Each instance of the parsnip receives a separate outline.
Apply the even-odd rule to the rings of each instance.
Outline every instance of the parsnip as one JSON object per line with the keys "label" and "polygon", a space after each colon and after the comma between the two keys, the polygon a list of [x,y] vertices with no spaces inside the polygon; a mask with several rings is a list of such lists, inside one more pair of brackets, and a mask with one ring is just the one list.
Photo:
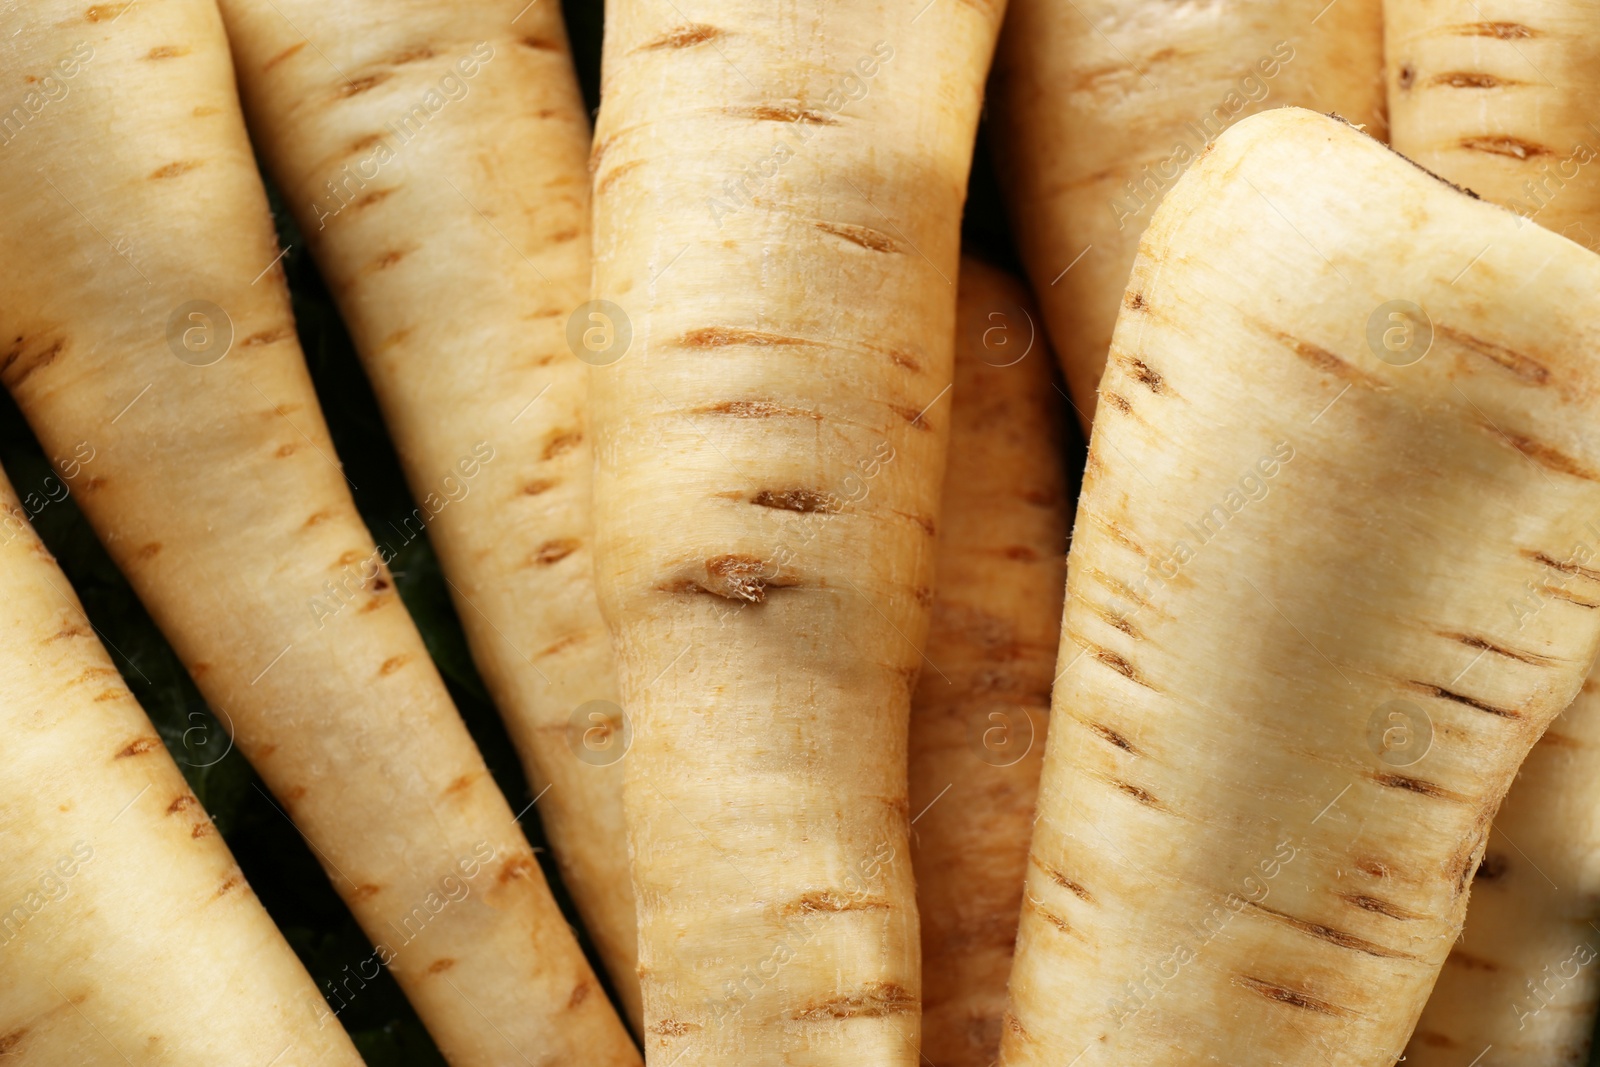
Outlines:
{"label": "parsnip", "polygon": [[623,0],[609,7],[595,152],[595,296],[614,303],[631,324],[632,346],[621,360],[593,372],[597,578],[633,731],[624,790],[640,924],[639,950],[648,1061],[661,1064],[907,1065],[918,1063],[919,938],[907,844],[906,717],[925,635],[948,418],[960,212],[999,3],[884,5],[812,0],[781,9],[741,0],[710,7]]}
{"label": "parsnip", "polygon": [[0,763],[0,989],[0,1061],[21,1067],[159,1065],[257,1067],[276,1054],[283,1067],[360,1067],[362,1061],[340,1026],[329,1019],[320,993],[255,896],[215,829],[100,644],[60,569],[34,534],[8,480],[0,473],[0,712],[7,751]]}
{"label": "parsnip", "polygon": [[1051,359],[1031,297],[1015,279],[972,258],[961,262],[949,456],[939,534],[936,593],[926,651],[928,662],[912,700],[909,768],[913,860],[921,925],[924,995],[923,1056],[938,1067],[990,1067],[997,1052],[1049,709],[1049,694],[1060,625],[1068,513]]}
{"label": "parsnip", "polygon": [[1239,123],[1168,195],[1142,242],[1115,336],[1068,563],[1068,604],[1001,1062],[1018,1065],[1319,1064],[1377,1067],[1395,1062],[1456,935],[1495,810],[1529,747],[1577,691],[1598,645],[1592,569],[1521,626],[1506,604],[1548,573],[1542,559],[1570,562],[1600,501],[1595,395],[1600,395],[1600,257],[1446,185],[1339,121],[1283,108]]}
{"label": "parsnip", "polygon": [[[1495,822],[1461,940],[1448,958],[1407,1051],[1407,1063],[1445,1067],[1481,1055],[1484,1066],[1586,1064],[1600,987],[1600,794],[1600,697],[1592,674],[1583,691],[1533,749]],[[1593,249],[1600,238],[1600,126],[1596,126],[1595,78],[1600,66],[1600,9],[1588,3],[1468,3],[1389,0],[1387,7],[1389,83],[1395,147],[1441,175]],[[1584,572],[1570,568],[1546,571],[1509,609],[1520,615],[1540,611],[1550,597],[1584,597],[1574,586]]]}
{"label": "parsnip", "polygon": [[993,144],[1016,239],[1082,423],[1088,429],[1120,299],[1141,235],[1166,191],[1220,133],[1254,110],[1290,105],[1337,113],[1382,138],[1384,125],[1381,0],[1239,0],[1175,5],[1165,0],[1014,0],[997,54],[993,84]]}
{"label": "parsnip", "polygon": [[73,485],[84,511],[219,716],[308,841],[376,947],[372,957],[349,961],[353,973],[387,964],[452,1064],[637,1063],[636,1054],[561,916],[518,825],[457,715],[344,484],[297,343],[267,207],[240,115],[222,22],[211,0],[88,6],[52,0],[18,10],[0,55],[0,73],[14,86],[87,49],[67,92],[51,102],[0,157],[0,375],[48,451],[61,456],[88,440],[96,456]]}
{"label": "parsnip", "polygon": [[[588,123],[572,72],[559,6],[524,1],[427,3],[222,0],[253,135],[335,295],[378,394],[414,494],[419,500],[453,483],[461,493],[429,526],[477,662],[522,757],[560,868],[631,1016],[638,1018],[634,912],[622,819],[620,738],[611,752],[582,749],[590,701],[616,705],[615,667],[593,588],[589,509],[591,448],[584,435],[585,366],[566,346],[568,317],[589,297]],[[483,441],[493,442],[494,459],[469,480],[457,465]]]}

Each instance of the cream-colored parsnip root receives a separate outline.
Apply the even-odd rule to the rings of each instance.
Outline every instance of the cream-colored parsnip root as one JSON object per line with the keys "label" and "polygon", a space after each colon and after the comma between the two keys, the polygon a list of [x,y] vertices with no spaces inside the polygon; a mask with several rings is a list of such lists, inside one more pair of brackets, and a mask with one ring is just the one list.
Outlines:
{"label": "cream-colored parsnip root", "polygon": [[634,911],[622,818],[620,743],[597,751],[582,746],[595,700],[617,707],[615,667],[593,588],[589,509],[591,452],[585,433],[585,368],[565,342],[569,315],[589,297],[589,127],[556,3],[368,0],[333,5],[319,0],[224,0],[222,6],[256,143],[300,224],[372,379],[416,499],[449,500],[429,527],[477,662],[541,797],[538,808],[566,882],[631,1015],[638,1018]]}
{"label": "cream-colored parsnip root", "polygon": [[53,78],[52,96],[0,152],[0,375],[49,452],[63,457],[87,441],[95,456],[71,482],[83,509],[245,755],[318,854],[327,872],[453,1065],[631,1063],[637,1055],[549,893],[521,830],[466,731],[348,494],[297,343],[270,217],[239,109],[223,25],[212,0],[174,0],[91,7],[54,0],[17,9],[0,55],[0,79],[22,92],[28,78]]}
{"label": "cream-colored parsnip root", "polygon": [[970,257],[961,266],[949,453],[938,542],[936,593],[926,651],[928,659],[912,701],[909,776],[913,825],[912,845],[923,953],[923,1056],[938,1067],[990,1067],[998,1049],[1049,710],[1049,696],[1060,629],[1069,509],[1052,362],[1032,298],[1016,279]]}
{"label": "cream-colored parsnip root", "polygon": [[1227,0],[1176,5],[1166,0],[1013,0],[994,65],[992,143],[1019,249],[1044,312],[1050,336],[1085,429],[1092,418],[1120,299],[1142,233],[1167,190],[1217,135],[1253,111],[1289,105],[1337,113],[1381,138],[1384,126],[1381,0]]}
{"label": "cream-colored parsnip root", "polygon": [[[1484,1054],[1484,1067],[1586,1064],[1600,980],[1600,787],[1600,698],[1592,675],[1581,693],[1533,749],[1499,814],[1477,877],[1462,939],[1449,956],[1407,1051],[1407,1064],[1444,1067]],[[1385,15],[1394,147],[1440,174],[1590,248],[1600,247],[1600,7],[1585,3],[1484,3],[1389,0]],[[1592,527],[1584,558],[1559,561],[1516,601],[1522,613],[1537,612],[1551,598],[1597,603],[1579,587],[1585,573],[1594,573],[1598,527]]]}
{"label": "cream-colored parsnip root", "polygon": [[8,481],[0,475],[0,711],[7,753],[0,763],[0,839],[5,842],[0,891],[0,1057],[10,1067],[120,1067],[162,1064],[189,1067],[259,1067],[276,1053],[283,1067],[360,1067],[362,1061],[303,967],[259,903],[211,822],[98,641],[64,575],[34,534]]}
{"label": "cream-colored parsnip root", "polygon": [[1169,194],[1144,238],[1117,326],[1068,562],[1068,604],[1001,1062],[1020,1065],[1330,1064],[1334,1067],[1388,1067],[1399,1056],[1459,928],[1494,813],[1528,749],[1578,690],[1596,650],[1600,583],[1591,570],[1529,618],[1509,606],[1550,572],[1543,560],[1570,561],[1600,503],[1600,444],[1593,434],[1600,391],[1600,257],[1441,182],[1345,124],[1301,109],[1280,109],[1239,123]]}
{"label": "cream-colored parsnip root", "polygon": [[625,793],[636,899],[647,1058],[660,1065],[912,1065],[918,1062],[920,951],[907,833],[906,722],[927,625],[949,409],[960,213],[1000,2],[916,5],[808,0],[782,8],[741,0],[715,5],[623,0],[609,7],[596,147],[595,293],[631,325],[631,347],[619,361],[591,372],[596,454],[596,565],[602,608],[616,640],[623,705],[632,718]]}

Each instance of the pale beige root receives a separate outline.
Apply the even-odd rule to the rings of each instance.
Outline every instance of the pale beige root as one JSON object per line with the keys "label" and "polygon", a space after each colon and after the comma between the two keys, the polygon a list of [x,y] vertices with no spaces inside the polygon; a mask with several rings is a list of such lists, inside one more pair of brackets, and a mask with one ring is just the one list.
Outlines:
{"label": "pale beige root", "polygon": [[996,1057],[1049,712],[1049,697],[1060,627],[1069,510],[1052,361],[1032,299],[1019,281],[973,258],[961,262],[949,450],[938,545],[936,591],[923,671],[912,701],[909,753],[912,846],[923,954],[923,1056],[938,1067],[989,1067]]}
{"label": "pale beige root", "polygon": [[[1596,1003],[1600,998],[1600,932],[1596,928],[1596,895],[1600,890],[1600,805],[1595,798],[1596,750],[1600,748],[1600,697],[1592,675],[1582,692],[1534,746],[1496,819],[1482,863],[1476,874],[1463,935],[1452,948],[1407,1049],[1406,1063],[1435,1067],[1459,1065],[1482,1053],[1482,1066],[1579,1067],[1588,1063]],[[1535,579],[1543,597],[1573,595],[1573,572],[1550,571]],[[1586,604],[1598,599],[1578,592]]]}
{"label": "pale beige root", "polygon": [[585,435],[585,366],[566,345],[568,317],[589,297],[588,126],[557,5],[498,2],[325,3],[320,0],[224,0],[223,7],[253,135],[332,289],[377,392],[416,500],[449,501],[428,526],[479,667],[518,747],[561,871],[632,1018],[638,1018],[634,912],[622,818],[620,749],[577,748],[592,724],[577,710],[595,700],[618,707],[613,658],[593,588],[589,509],[591,450]]}
{"label": "pale beige root", "polygon": [[1388,96],[1394,146],[1429,169],[1592,249],[1600,248],[1600,107],[1600,7],[1582,0],[1389,0],[1385,5]]}
{"label": "pale beige root", "polygon": [[[299,350],[263,191],[241,120],[222,22],[211,0],[164,0],[87,8],[59,1],[28,6],[0,59],[8,83],[43,75],[81,44],[92,53],[0,157],[0,374],[50,454],[69,457],[85,441],[95,455],[70,483],[83,509],[220,717],[312,847],[376,947],[373,960],[350,960],[353,974],[386,961],[452,1064],[636,1063],[636,1054],[550,895],[523,835],[463,726],[349,496]],[[232,326],[232,349],[218,362],[206,344]],[[343,986],[341,1003],[363,992]]]}
{"label": "pale beige root", "polygon": [[0,704],[7,753],[0,763],[0,837],[6,842],[0,893],[0,1061],[20,1067],[161,1065],[257,1067],[277,1053],[281,1067],[361,1067],[362,1061],[302,965],[259,903],[211,822],[97,639],[64,575],[34,534],[6,476],[0,472]]}
{"label": "pale beige root", "polygon": [[639,917],[647,1060],[659,1064],[915,1065],[918,1061],[919,937],[907,838],[906,719],[926,631],[948,420],[960,217],[983,83],[1001,10],[998,3],[889,7],[808,0],[783,12],[746,0],[701,8],[625,0],[609,7],[596,142],[595,292],[632,320],[633,345],[620,361],[590,373],[596,446],[596,565],[602,605],[617,645],[622,694],[634,730],[624,789]]}
{"label": "pale beige root", "polygon": [[[1584,691],[1531,752],[1496,821],[1461,940],[1449,957],[1407,1051],[1407,1063],[1443,1067],[1483,1054],[1483,1066],[1586,1064],[1600,983],[1600,837],[1600,708],[1592,676]],[[1443,176],[1593,249],[1600,240],[1600,130],[1594,123],[1600,64],[1600,10],[1590,3],[1463,3],[1390,0],[1385,10],[1394,147]],[[1531,613],[1549,596],[1571,597],[1578,566],[1594,559],[1592,539],[1589,560],[1558,561],[1571,566],[1546,571],[1517,601]]]}
{"label": "pale beige root", "polygon": [[1282,108],[1227,132],[1166,199],[1145,238],[1122,305],[1068,561],[1068,603],[1002,1063],[1020,1065],[1318,1064],[1384,1067],[1396,1061],[1455,937],[1494,813],[1527,750],[1577,691],[1596,650],[1599,584],[1590,570],[1531,617],[1512,610],[1529,581],[1548,580],[1544,559],[1570,560],[1600,502],[1600,452],[1592,431],[1599,384],[1600,258],[1501,209],[1469,198],[1344,124],[1307,111]]}
{"label": "pale beige root", "polygon": [[1381,138],[1384,130],[1381,0],[1241,0],[1175,5],[1165,0],[1014,0],[997,54],[993,84],[993,145],[1015,237],[1085,430],[1096,411],[1095,388],[1105,365],[1118,305],[1140,239],[1163,195],[1217,134],[1253,111],[1289,105],[1336,113]]}

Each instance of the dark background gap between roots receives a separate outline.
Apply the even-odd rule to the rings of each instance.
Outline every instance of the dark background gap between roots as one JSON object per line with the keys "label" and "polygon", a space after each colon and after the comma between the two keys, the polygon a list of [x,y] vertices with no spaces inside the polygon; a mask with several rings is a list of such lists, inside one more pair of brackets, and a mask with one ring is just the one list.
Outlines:
{"label": "dark background gap between roots", "polygon": [[[373,951],[297,831],[267,799],[257,776],[237,751],[229,751],[225,733],[70,499],[48,503],[32,517],[35,526],[66,572],[117,664],[226,840],[260,899],[321,988],[349,979]],[[376,538],[397,546],[403,539],[393,531],[415,506],[344,327],[291,219],[269,184],[301,341],[338,454],[355,485],[355,502]],[[401,548],[392,566],[396,584],[492,773],[515,811],[533,799],[511,744],[471,660],[430,543],[422,536]],[[445,1067],[443,1059],[386,970],[353,991],[339,1017],[370,1067]],[[963,225],[963,250],[1019,273],[987,147],[987,128],[981,126]],[[60,495],[59,481],[8,395],[0,390],[0,459],[21,498]],[[602,6],[594,0],[562,0],[582,86],[591,112],[597,105]],[[522,821],[559,903],[603,982],[605,978],[548,851],[535,807]],[[1080,471],[1085,447],[1066,411],[1070,471]]]}

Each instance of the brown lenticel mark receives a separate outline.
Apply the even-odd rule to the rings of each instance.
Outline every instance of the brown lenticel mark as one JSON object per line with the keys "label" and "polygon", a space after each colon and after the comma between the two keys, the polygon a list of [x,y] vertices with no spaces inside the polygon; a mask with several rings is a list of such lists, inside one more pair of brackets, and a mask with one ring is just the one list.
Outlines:
{"label": "brown lenticel mark", "polygon": [[567,1003],[567,1010],[575,1009],[587,999],[592,989],[591,983],[586,979],[582,979],[574,986]]}
{"label": "brown lenticel mark", "polygon": [[293,336],[293,330],[287,326],[278,326],[254,333],[248,337],[241,343],[243,347],[254,347],[266,345],[278,342]]}
{"label": "brown lenticel mark", "polygon": [[428,974],[441,974],[455,966],[456,961],[452,958],[444,957],[434,961],[428,966],[426,970]]}
{"label": "brown lenticel mark", "polygon": [[785,916],[818,913],[838,913],[861,910],[887,909],[891,906],[886,901],[870,899],[856,899],[838,894],[828,890],[805,894],[797,899],[785,903],[780,910]]}
{"label": "brown lenticel mark", "polygon": [[1438,334],[1505,369],[1521,380],[1533,385],[1546,385],[1551,377],[1551,372],[1543,363],[1503,345],[1484,339],[1440,323],[1435,329]]}
{"label": "brown lenticel mark", "polygon": [[95,5],[88,8],[85,14],[86,20],[92,23],[97,23],[112,20],[119,17],[132,3],[114,3],[108,4]]}
{"label": "brown lenticel mark", "polygon": [[28,1033],[28,1028],[22,1027],[8,1032],[0,1036],[0,1056],[5,1056],[19,1047]]}
{"label": "brown lenticel mark", "polygon": [[1398,75],[1398,85],[1403,90],[1408,90],[1413,86],[1415,79],[1415,69],[1411,64],[1407,63],[1402,66]]}
{"label": "brown lenticel mark", "polygon": [[[1465,633],[1440,631],[1438,635],[1458,642],[1468,647],[1531,665],[1542,666],[1549,665],[1551,661],[1544,657],[1531,653],[1519,651],[1495,644],[1479,636]],[[1542,552],[1535,556],[1543,557]]]}
{"label": "brown lenticel mark", "polygon": [[199,823],[192,828],[191,835],[191,839],[198,839],[210,836],[214,836],[216,832],[214,825],[208,820]]}
{"label": "brown lenticel mark", "polygon": [[392,189],[379,189],[367,194],[356,201],[351,206],[351,210],[361,210],[378,203],[390,196],[396,190]]}
{"label": "brown lenticel mark", "polygon": [[530,856],[523,855],[512,857],[505,862],[497,876],[497,883],[506,884],[516,879],[531,878],[538,869],[537,861]]}
{"label": "brown lenticel mark", "polygon": [[638,50],[643,51],[671,48],[676,49],[689,47],[707,42],[722,35],[721,31],[714,27],[706,24],[691,23],[673,29],[641,46]]}
{"label": "brown lenticel mark", "polygon": [[1082,900],[1087,903],[1094,903],[1094,897],[1084,886],[1064,874],[1056,868],[1040,861],[1031,854],[1029,858],[1054,884],[1066,889]]}
{"label": "brown lenticel mark", "polygon": [[663,1037],[681,1037],[701,1029],[699,1025],[672,1019],[665,1019],[649,1027],[649,1031]]}
{"label": "brown lenticel mark", "polygon": [[1513,719],[1523,719],[1523,714],[1520,710],[1503,708],[1489,704],[1481,700],[1427,683],[1414,681],[1407,684],[1436,698],[1452,701],[1502,718]]}
{"label": "brown lenticel mark", "polygon": [[1127,399],[1114,392],[1108,391],[1102,391],[1100,396],[1103,401],[1122,414],[1128,414],[1132,412],[1132,406]]}
{"label": "brown lenticel mark", "polygon": [[1435,799],[1466,800],[1463,797],[1436,784],[1420,779],[1402,775],[1386,773],[1376,773],[1369,776],[1375,783],[1385,787],[1401,789]]}
{"label": "brown lenticel mark", "polygon": [[1134,755],[1140,755],[1138,749],[1123,735],[1114,729],[1098,722],[1089,722],[1087,727],[1098,736],[1115,747]]}
{"label": "brown lenticel mark", "polygon": [[1140,803],[1153,808],[1160,809],[1164,807],[1156,796],[1143,788],[1121,780],[1113,779],[1112,784],[1117,788]]}
{"label": "brown lenticel mark", "polygon": [[1136,380],[1147,387],[1154,393],[1159,394],[1163,393],[1164,381],[1162,376],[1142,361],[1136,358],[1129,361],[1129,366]]}
{"label": "brown lenticel mark", "polygon": [[795,1021],[808,1022],[854,1018],[872,1018],[914,1013],[919,1010],[920,1000],[904,987],[892,982],[869,983],[858,992],[831,997],[801,1008],[790,1015]]}
{"label": "brown lenticel mark", "polygon": [[339,95],[347,98],[363,93],[388,80],[391,75],[387,72],[379,72],[348,81],[339,87]]}
{"label": "brown lenticel mark", "polygon": [[169,805],[166,810],[166,814],[176,814],[186,810],[198,804],[197,798],[192,794],[185,794],[177,797]]}
{"label": "brown lenticel mark", "polygon": [[1233,980],[1238,984],[1272,1001],[1302,1010],[1334,1017],[1355,1018],[1357,1013],[1306,993],[1288,988],[1278,984],[1249,976],[1241,975]]}
{"label": "brown lenticel mark", "polygon": [[1600,481],[1600,475],[1584,466],[1573,458],[1552,447],[1521,434],[1487,424],[1484,428],[1534,462],[1550,470],[1591,481]]}
{"label": "brown lenticel mark", "polygon": [[1359,909],[1400,921],[1417,921],[1425,917],[1380,898],[1363,894],[1347,894],[1340,898]]}
{"label": "brown lenticel mark", "polygon": [[479,773],[473,772],[459,776],[450,783],[443,792],[448,795],[461,793],[470,788],[480,777]]}
{"label": "brown lenticel mark", "polygon": [[1091,657],[1134,683],[1150,689],[1155,690],[1154,686],[1142,678],[1132,662],[1116,652],[1086,643],[1083,643]]}
{"label": "brown lenticel mark", "polygon": [[884,253],[899,253],[901,249],[898,243],[886,234],[869,227],[851,224],[817,221],[813,225],[818,229],[872,251]]}
{"label": "brown lenticel mark", "polygon": [[678,343],[685,347],[710,348],[740,345],[762,346],[804,345],[813,343],[804,339],[755,330],[717,326],[697,329],[684,334]]}
{"label": "brown lenticel mark", "polygon": [[1147,302],[1141,292],[1133,291],[1127,291],[1124,295],[1123,305],[1130,311],[1139,311],[1148,306]]}
{"label": "brown lenticel mark", "polygon": [[261,69],[264,72],[285,61],[301,51],[309,41],[303,40],[286,49],[266,62]]}
{"label": "brown lenticel mark", "polygon": [[724,113],[757,121],[794,122],[818,125],[837,125],[838,121],[827,114],[803,107],[795,103],[764,103],[750,106],[723,108]]}
{"label": "brown lenticel mark", "polygon": [[558,52],[562,49],[560,44],[552,39],[530,35],[519,38],[517,44],[535,51]]}
{"label": "brown lenticel mark", "polygon": [[128,758],[144,754],[161,748],[161,742],[156,738],[140,738],[133,741],[115,755],[114,759]]}
{"label": "brown lenticel mark", "polygon": [[232,890],[238,887],[245,885],[245,880],[241,872],[236,871],[227,876],[221,883],[216,891],[215,896],[220,897],[225,895]]}
{"label": "brown lenticel mark", "polygon": [[523,484],[520,491],[523,495],[536,496],[542,494],[558,484],[554,479],[534,479]]}
{"label": "brown lenticel mark", "polygon": [[169,45],[153,47],[146,55],[146,60],[160,60],[180,57],[189,54],[190,50],[187,46],[177,46]]}
{"label": "brown lenticel mark", "polygon": [[566,558],[581,547],[581,542],[575,539],[566,538],[549,540],[540,545],[530,557],[531,561],[537,565],[547,566]]}
{"label": "brown lenticel mark", "polygon": [[371,884],[363,884],[356,887],[351,894],[351,900],[355,902],[361,902],[367,900],[381,892],[381,887]]}
{"label": "brown lenticel mark", "polygon": [[829,495],[820,491],[806,488],[797,488],[782,490],[762,490],[751,498],[750,503],[762,507],[804,513],[812,513],[830,510],[831,499]]}
{"label": "brown lenticel mark", "polygon": [[1413,957],[1326,925],[1305,920],[1254,902],[1249,902],[1250,907],[1258,914],[1264,915],[1306,935],[1322,940],[1341,948],[1380,958],[1412,960]]}
{"label": "brown lenticel mark", "polygon": [[410,655],[402,654],[387,659],[382,663],[379,674],[386,676],[394,673],[406,665],[410,660]]}
{"label": "brown lenticel mark", "polygon": [[1550,568],[1567,574],[1586,578],[1592,581],[1600,582],[1600,572],[1590,568],[1586,568],[1572,561],[1561,561],[1541,551],[1522,550],[1523,556]]}
{"label": "brown lenticel mark", "polygon": [[170,163],[149,174],[149,179],[160,180],[173,178],[195,170],[203,165],[203,161],[193,160],[184,160]]}
{"label": "brown lenticel mark", "polygon": [[1508,135],[1483,135],[1462,138],[1458,143],[1462,148],[1521,160],[1554,154],[1545,146]]}
{"label": "brown lenticel mark", "polygon": [[579,446],[583,440],[583,432],[576,430],[565,430],[557,432],[550,437],[542,453],[542,459],[549,460],[571,451]]}
{"label": "brown lenticel mark", "polygon": [[1429,80],[1429,86],[1463,89],[1489,89],[1517,84],[1490,74],[1481,72],[1451,72],[1437,75]]}
{"label": "brown lenticel mark", "polygon": [[1459,36],[1475,36],[1492,37],[1503,40],[1527,39],[1539,36],[1538,31],[1520,23],[1505,21],[1483,21],[1458,27],[1455,32]]}
{"label": "brown lenticel mark", "polygon": [[375,260],[370,268],[374,271],[380,271],[388,268],[399,262],[407,255],[407,251],[397,249],[386,252]]}

